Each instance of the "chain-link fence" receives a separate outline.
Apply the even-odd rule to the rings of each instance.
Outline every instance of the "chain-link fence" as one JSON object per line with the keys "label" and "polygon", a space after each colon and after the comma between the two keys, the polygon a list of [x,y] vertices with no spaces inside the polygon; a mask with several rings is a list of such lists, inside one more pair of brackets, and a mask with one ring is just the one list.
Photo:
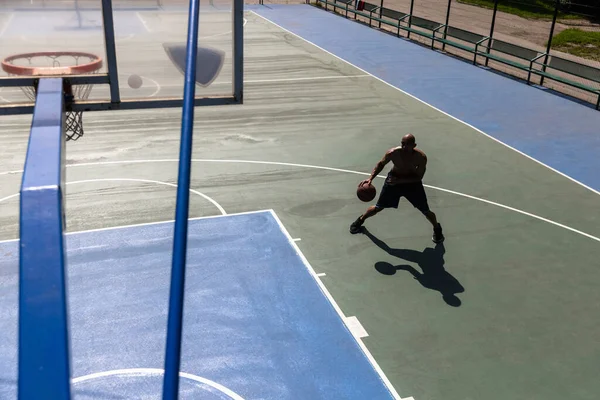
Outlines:
{"label": "chain-link fence", "polygon": [[429,46],[528,81],[598,105],[600,90],[600,0],[372,0],[366,3],[356,0],[311,0],[312,3],[344,15],[346,4],[350,9],[349,18],[353,18]]}

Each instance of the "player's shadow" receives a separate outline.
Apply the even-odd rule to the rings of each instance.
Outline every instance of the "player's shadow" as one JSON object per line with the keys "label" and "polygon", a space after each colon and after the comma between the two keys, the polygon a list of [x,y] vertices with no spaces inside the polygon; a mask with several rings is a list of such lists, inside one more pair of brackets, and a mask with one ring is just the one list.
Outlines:
{"label": "player's shadow", "polygon": [[413,250],[392,248],[372,234],[367,229],[363,227],[363,232],[379,247],[391,255],[412,262],[417,263],[422,271],[420,272],[410,265],[393,265],[387,262],[376,262],[375,269],[379,272],[386,275],[393,275],[399,270],[408,271],[423,287],[440,292],[444,301],[450,306],[457,307],[461,306],[461,300],[455,295],[458,293],[463,293],[465,290],[461,283],[444,268],[444,260],[445,248],[443,243],[436,244],[434,248],[428,247],[421,252]]}

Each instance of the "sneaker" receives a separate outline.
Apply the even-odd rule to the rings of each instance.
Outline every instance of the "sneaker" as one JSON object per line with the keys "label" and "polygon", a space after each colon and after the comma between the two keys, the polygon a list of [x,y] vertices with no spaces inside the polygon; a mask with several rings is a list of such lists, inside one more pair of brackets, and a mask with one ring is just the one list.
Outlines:
{"label": "sneaker", "polygon": [[350,233],[354,234],[358,233],[362,231],[362,222],[359,216],[350,226]]}
{"label": "sneaker", "polygon": [[442,232],[442,228],[440,224],[438,223],[436,227],[434,228],[434,232],[432,237],[432,241],[435,243],[439,243],[443,242],[445,238]]}

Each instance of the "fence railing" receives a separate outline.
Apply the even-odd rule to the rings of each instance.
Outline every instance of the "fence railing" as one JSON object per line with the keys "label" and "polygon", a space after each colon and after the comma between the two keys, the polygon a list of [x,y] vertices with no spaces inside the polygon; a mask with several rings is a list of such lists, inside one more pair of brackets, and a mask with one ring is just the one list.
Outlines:
{"label": "fence railing", "polygon": [[371,3],[353,0],[307,0],[307,2],[367,24],[372,27],[388,31],[445,52],[471,60],[476,64],[499,70],[523,79],[528,83],[552,89],[589,102],[600,108],[600,0],[375,0]]}

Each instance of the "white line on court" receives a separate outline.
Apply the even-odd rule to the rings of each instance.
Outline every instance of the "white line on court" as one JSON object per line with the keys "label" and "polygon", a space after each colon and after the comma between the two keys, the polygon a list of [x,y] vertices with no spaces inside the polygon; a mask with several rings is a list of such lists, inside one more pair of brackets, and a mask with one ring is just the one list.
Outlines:
{"label": "white line on court", "polygon": [[153,32],[151,30],[144,19],[143,19],[139,13],[140,12],[137,12],[135,13],[137,17],[141,22],[148,33],[149,33]]}
{"label": "white line on court", "polygon": [[[76,184],[89,183],[100,182],[123,181],[135,182],[150,183],[173,187],[177,188],[177,185],[172,183],[154,180],[141,179],[129,178],[106,178],[104,179],[95,179],[74,181],[70,182],[66,182],[67,185]],[[226,211],[223,208],[220,204],[210,197],[200,192],[191,188],[188,190],[192,193],[202,197],[211,202],[220,211],[222,215],[227,215]],[[16,197],[20,195],[20,192],[12,195],[0,199],[0,203],[6,200]]]}
{"label": "white line on court", "polygon": [[[307,77],[285,78],[254,80],[244,80],[244,84],[276,83],[282,82],[293,82],[310,81],[327,80],[346,79],[372,77],[369,75],[361,74],[363,75],[337,75],[327,76]],[[162,88],[177,87],[183,87],[183,82],[180,84],[160,85],[155,79],[139,75],[144,79],[152,81],[157,88],[151,95],[145,96],[147,98],[156,96]],[[1,90],[4,88],[0,87],[0,92],[5,93],[15,93],[22,92],[21,89],[9,89]],[[211,86],[222,85],[231,85],[231,82],[214,82]],[[119,89],[132,89],[127,85],[119,85]],[[9,103],[13,102],[0,96],[0,100]],[[119,73],[119,76],[126,74]]]}
{"label": "white line on court", "polygon": [[366,330],[362,325],[356,316],[350,316],[352,317],[347,317],[344,321],[350,330],[356,337],[360,338],[367,337],[369,336]]}
{"label": "white line on court", "polygon": [[2,37],[7,30],[14,17],[15,13],[11,14],[10,15],[5,23],[5,24],[1,31],[0,32],[0,37]]}
{"label": "white line on court", "polygon": [[[82,382],[105,377],[119,375],[132,375],[141,376],[164,375],[164,370],[155,368],[134,368],[130,369],[123,369],[100,372],[87,375],[71,379],[72,384],[76,384]],[[184,372],[179,372],[179,376],[188,379],[208,385],[229,396],[233,400],[245,400],[241,396],[234,392],[230,389],[211,380],[199,376]]]}
{"label": "white line on court", "polygon": [[326,273],[318,273],[317,276],[320,277],[326,276]]}
{"label": "white line on court", "polygon": [[310,44],[332,56],[365,73],[385,84],[426,105],[439,112],[471,128],[489,138],[543,166],[574,182],[599,195],[600,195],[600,192],[592,188],[562,172],[555,169],[538,160],[490,135],[470,124],[448,113],[443,111],[432,105],[378,77],[342,58],[334,54],[297,34],[286,29],[265,17],[260,15],[254,11],[250,10],[250,12],[288,33]]}
{"label": "white line on court", "polygon": [[[353,336],[372,365],[372,366],[380,376],[386,386],[395,399],[402,400],[401,396],[397,392],[389,380],[372,355],[362,341],[360,337],[355,336],[348,326],[349,325],[344,324],[348,330]],[[281,230],[285,235],[291,245],[297,253],[306,267],[314,277],[317,275],[313,268],[294,241],[289,233],[273,209],[269,210],[279,225]],[[346,317],[341,309],[320,279],[315,279],[315,281],[318,285],[340,317],[345,323]]]}
{"label": "white line on court", "polygon": [[[359,78],[370,77],[370,75],[363,75],[337,75],[325,76],[307,77],[285,78],[266,79],[256,80],[246,80],[242,81],[246,84],[265,83],[292,82],[308,81],[327,80],[344,79]],[[231,82],[215,82],[210,86],[221,85],[231,85]],[[162,87],[182,87],[184,83],[178,84],[162,85]]]}
{"label": "white line on court", "polygon": [[[67,232],[64,234],[68,236],[82,234],[99,232],[111,230],[117,230],[131,228],[137,228],[141,227],[174,223],[174,220],[165,220],[163,221],[159,221],[126,225],[123,225],[111,227],[107,227],[91,229],[78,231]],[[227,217],[233,217],[241,215],[255,214],[269,212],[269,210],[257,210],[255,211],[249,211],[236,213],[212,215],[208,216],[196,217],[188,218],[188,221],[194,221],[208,219],[213,219]],[[6,240],[0,240],[0,244],[6,243],[15,242],[19,241],[19,239],[8,239]]]}
{"label": "white line on court", "polygon": [[244,81],[244,83],[265,83],[286,82],[309,81],[316,80],[341,79],[361,78],[365,77],[369,77],[369,75],[337,75],[333,76],[308,77],[287,78],[273,79],[251,80]]}
{"label": "white line on court", "polygon": [[[424,184],[424,186],[432,189],[441,191],[478,201],[495,206],[537,219],[581,235],[596,241],[600,243],[600,238],[546,218],[521,210],[492,201],[473,196],[459,192],[430,185]],[[291,163],[268,161],[242,160],[210,159],[192,159],[192,162],[236,163],[260,164],[269,165],[288,166],[293,167],[317,169],[354,174],[358,175],[369,176],[369,173],[330,167]],[[160,160],[135,160],[113,161],[71,164],[66,167],[77,167],[89,166],[112,165],[148,163],[167,162],[179,163],[178,159],[162,159]],[[22,173],[22,170],[18,171],[9,171],[0,173],[0,175]],[[379,175],[378,178],[386,179],[384,175]],[[1,202],[6,199],[0,199]]]}
{"label": "white line on court", "polygon": [[[197,39],[206,39],[220,36],[227,35],[232,33],[232,30],[225,32],[211,35],[205,36],[201,36]],[[248,22],[246,18],[243,18],[243,27],[245,27],[247,23]]]}
{"label": "white line on court", "polygon": [[296,242],[301,241],[301,238],[294,238],[293,240]]}

